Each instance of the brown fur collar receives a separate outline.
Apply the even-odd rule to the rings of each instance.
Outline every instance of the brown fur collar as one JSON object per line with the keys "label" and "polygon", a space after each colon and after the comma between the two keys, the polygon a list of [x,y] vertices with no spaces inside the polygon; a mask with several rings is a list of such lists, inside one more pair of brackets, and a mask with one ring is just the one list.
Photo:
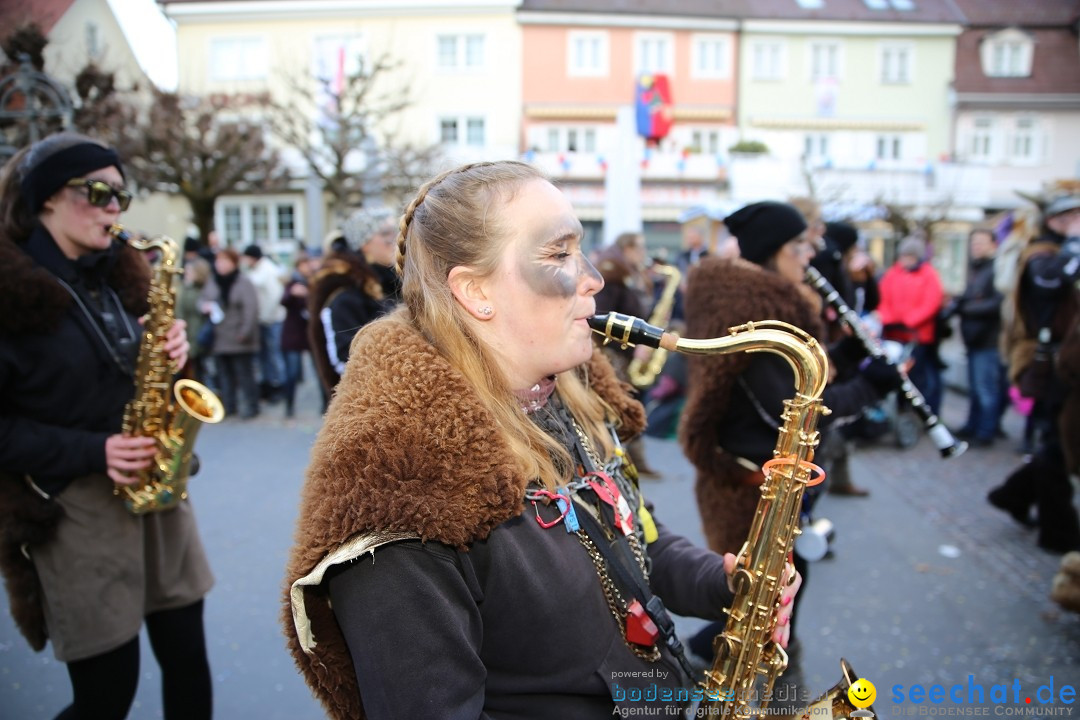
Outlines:
{"label": "brown fur collar", "polygon": [[[768,319],[788,322],[820,338],[824,332],[818,310],[801,288],[775,273],[743,259],[704,258],[689,274],[685,305],[687,309],[687,327],[685,336],[691,338],[710,338],[728,335],[728,328],[751,321]],[[715,464],[719,421],[724,417],[734,379],[748,367],[750,359],[746,352],[728,355],[691,356],[689,360],[688,398],[680,423],[679,436],[687,457],[701,470],[706,471]]]}
{"label": "brown fur collar", "polygon": [[21,632],[35,652],[44,648],[48,635],[44,614],[42,590],[35,567],[22,550],[24,545],[32,547],[46,543],[54,537],[56,527],[63,515],[63,508],[54,500],[45,500],[30,489],[23,479],[0,473],[0,569],[8,595],[11,614]]}
{"label": "brown fur collar", "polygon": [[[0,330],[16,334],[54,329],[71,301],[70,295],[56,281],[52,274],[38,265],[18,244],[6,239],[0,239]],[[119,247],[118,258],[109,275],[108,282],[116,291],[123,305],[132,313],[140,316],[146,312],[150,278],[149,267],[141,253],[127,245]]]}
{"label": "brown fur collar", "polygon": [[[519,476],[502,440],[491,431],[493,420],[464,378],[423,337],[403,321],[401,312],[366,326],[358,340],[315,444],[302,500],[299,549],[308,548],[308,562],[299,563],[307,569],[329,549],[355,533],[370,529],[417,533],[421,538],[460,547],[487,536],[493,528],[521,512],[527,478]],[[623,430],[636,435],[644,426],[644,410],[627,392],[598,350],[588,366],[590,384],[621,417]],[[454,453],[446,450],[447,438],[453,438]]]}
{"label": "brown fur collar", "polygon": [[[330,551],[360,532],[377,529],[409,533],[459,548],[486,537],[498,525],[523,512],[524,491],[529,479],[519,473],[504,442],[492,430],[493,420],[465,380],[407,321],[404,309],[367,325],[355,339],[346,372],[339,384],[314,447],[302,496],[295,544],[288,562],[283,619],[294,659],[332,718],[363,718],[355,676],[344,640],[321,587],[307,589],[307,613],[317,645],[314,657],[305,654],[293,629],[288,586],[308,573]],[[587,366],[590,384],[621,418],[621,434],[636,435],[644,428],[644,408],[631,397],[599,350]]]}

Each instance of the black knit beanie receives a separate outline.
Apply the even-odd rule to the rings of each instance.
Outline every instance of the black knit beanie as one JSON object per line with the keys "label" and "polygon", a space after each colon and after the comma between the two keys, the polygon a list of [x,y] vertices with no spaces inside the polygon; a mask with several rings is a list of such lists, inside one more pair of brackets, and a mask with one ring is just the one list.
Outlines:
{"label": "black knit beanie", "polygon": [[21,189],[26,202],[32,213],[38,213],[47,199],[63,187],[67,181],[106,167],[115,166],[124,178],[123,168],[116,151],[93,142],[83,142],[65,148],[46,157],[28,170],[20,182]]}
{"label": "black knit beanie", "polygon": [[833,242],[841,253],[845,252],[857,243],[858,239],[858,232],[856,228],[848,223],[840,222],[830,222],[826,224],[825,237]]}
{"label": "black knit beanie", "polygon": [[758,264],[763,264],[785,244],[800,235],[807,227],[804,217],[792,206],[781,202],[765,201],[745,206],[726,218],[724,222],[728,230],[737,238],[742,258]]}

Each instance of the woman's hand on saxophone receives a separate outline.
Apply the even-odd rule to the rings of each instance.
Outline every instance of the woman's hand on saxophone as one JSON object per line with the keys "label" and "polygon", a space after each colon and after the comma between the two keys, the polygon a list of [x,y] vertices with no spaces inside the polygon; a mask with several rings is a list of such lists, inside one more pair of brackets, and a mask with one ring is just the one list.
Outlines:
{"label": "woman's hand on saxophone", "polygon": [[164,349],[169,356],[175,363],[175,368],[183,368],[187,363],[190,347],[186,330],[186,321],[182,319],[176,319],[173,324],[166,333],[166,340]]}
{"label": "woman's hand on saxophone", "polygon": [[792,563],[788,562],[785,567],[785,582],[781,593],[780,606],[777,616],[777,623],[772,636],[773,641],[782,647],[787,648],[790,637],[790,620],[794,606],[794,599],[801,585],[802,577],[795,569]]}
{"label": "woman's hand on saxophone", "polygon": [[107,475],[117,484],[130,485],[135,484],[139,479],[135,473],[149,467],[157,451],[156,438],[144,436],[136,437],[120,434],[116,434],[107,438],[105,448]]}
{"label": "woman's hand on saxophone", "polygon": [[[793,563],[789,562],[785,564],[785,576],[780,601],[780,606],[777,616],[777,622],[771,639],[785,649],[790,639],[790,619],[794,606],[794,598],[801,586],[802,577],[795,569]],[[734,594],[733,576],[737,565],[737,555],[730,553],[724,553],[724,567],[729,589]]]}
{"label": "woman's hand on saxophone", "polygon": [[[186,331],[187,323],[182,319],[175,319],[166,334],[165,343],[163,347],[171,360],[175,362],[175,367],[178,371],[186,365],[190,349]],[[139,318],[140,327],[144,324],[146,316]]]}

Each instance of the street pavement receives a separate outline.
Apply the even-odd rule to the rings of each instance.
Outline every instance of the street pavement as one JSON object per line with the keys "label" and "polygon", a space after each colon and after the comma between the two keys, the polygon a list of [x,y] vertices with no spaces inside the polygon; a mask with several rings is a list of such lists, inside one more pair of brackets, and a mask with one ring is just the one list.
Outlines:
{"label": "street pavement", "polygon": [[[817,696],[839,680],[841,656],[877,687],[877,716],[971,712],[992,715],[1067,716],[1075,706],[1061,690],[1080,684],[1080,616],[1058,608],[1047,597],[1060,558],[1037,549],[1034,535],[985,502],[985,493],[1018,464],[1022,418],[1009,411],[1004,425],[1009,438],[988,449],[974,449],[955,459],[943,460],[926,437],[909,449],[900,449],[888,435],[853,452],[853,480],[872,491],[866,499],[824,495],[814,513],[835,523],[832,556],[812,565],[799,604],[800,663],[780,681],[778,689],[802,697]],[[198,441],[204,469],[188,486],[217,581],[206,602],[206,624],[214,684],[216,717],[302,720],[324,717],[286,652],[281,626],[283,569],[292,534],[303,473],[320,420],[317,396],[310,380],[301,393],[297,419],[284,420],[281,405],[265,406],[262,416],[250,421],[232,420],[202,429]],[[33,654],[10,620],[5,594],[0,620],[0,719],[51,718],[71,700],[65,667],[46,652]],[[693,494],[693,472],[675,441],[646,438],[649,464],[664,471],[661,479],[644,481],[644,490],[667,525],[700,543],[702,536]],[[131,719],[161,718],[159,672],[143,633],[141,680]],[[928,690],[936,683],[945,687],[943,703],[894,703],[896,692],[907,698],[916,684]],[[967,398],[949,391],[943,414],[950,427],[961,425]],[[677,618],[679,632],[686,636],[700,628],[701,620]],[[967,696],[980,687],[984,690],[982,711]],[[1009,685],[1007,702],[995,693],[994,685]],[[1040,704],[1047,694],[1052,678],[1055,702]]]}

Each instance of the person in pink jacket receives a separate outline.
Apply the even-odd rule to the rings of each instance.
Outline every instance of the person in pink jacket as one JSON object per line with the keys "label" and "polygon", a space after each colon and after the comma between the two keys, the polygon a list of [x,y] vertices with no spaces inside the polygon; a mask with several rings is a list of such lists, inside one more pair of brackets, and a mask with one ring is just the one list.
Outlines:
{"label": "person in pink jacket", "polygon": [[938,355],[937,318],[945,300],[940,276],[926,258],[926,244],[918,237],[908,237],[899,242],[897,262],[884,273],[879,284],[881,301],[877,310],[885,339],[915,344],[911,357],[915,361],[908,374],[910,379],[923,395],[932,411],[939,415],[942,395],[941,363]]}

